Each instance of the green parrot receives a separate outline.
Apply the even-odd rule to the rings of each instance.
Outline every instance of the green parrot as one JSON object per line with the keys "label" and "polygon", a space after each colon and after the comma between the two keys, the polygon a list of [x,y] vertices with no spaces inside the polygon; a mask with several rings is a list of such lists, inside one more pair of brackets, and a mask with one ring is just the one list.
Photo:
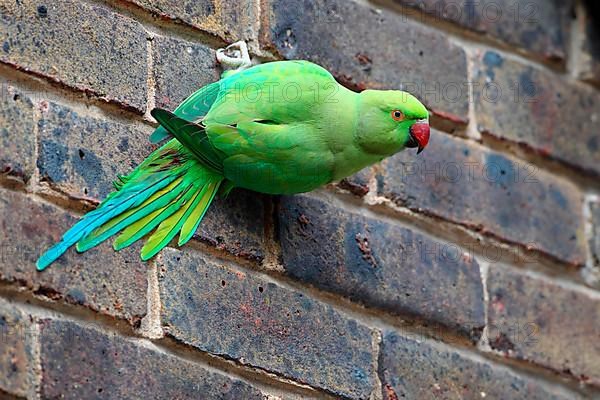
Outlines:
{"label": "green parrot", "polygon": [[420,153],[429,141],[428,111],[413,95],[400,91],[367,90],[357,93],[340,85],[326,69],[308,61],[279,61],[257,65],[238,72],[224,74],[221,80],[199,89],[179,105],[173,113],[156,108],[151,113],[160,124],[151,136],[151,141],[156,143],[169,137],[174,137],[152,153],[130,175],[118,177],[114,191],[94,210],[85,215],[52,247],[37,260],[37,269],[42,271],[74,244],[78,252],[84,252],[119,232],[112,246],[119,251],[150,233],[141,251],[142,261],[154,256],[178,234],[178,245],[182,246],[191,239],[216,194],[226,196],[234,186],[268,194],[292,194],[310,191],[327,183],[339,180],[406,148],[417,148]]}

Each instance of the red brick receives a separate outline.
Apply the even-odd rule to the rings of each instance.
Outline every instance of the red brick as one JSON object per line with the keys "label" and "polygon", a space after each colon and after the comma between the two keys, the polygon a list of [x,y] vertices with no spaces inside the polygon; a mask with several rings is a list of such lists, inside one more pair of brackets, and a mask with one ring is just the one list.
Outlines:
{"label": "red brick", "polygon": [[108,242],[80,255],[71,249],[44,272],[36,272],[35,261],[48,247],[58,241],[64,232],[76,222],[76,217],[58,208],[36,200],[25,194],[0,189],[0,237],[5,238],[0,245],[0,279],[6,282],[13,282],[29,288],[36,293],[54,300],[63,300],[69,303],[80,305],[102,313],[128,320],[131,324],[136,324],[146,314],[147,266],[139,259],[139,246],[116,253]]}
{"label": "red brick", "polygon": [[488,51],[475,58],[474,80],[478,86],[474,89],[478,126],[482,133],[521,144],[544,156],[556,159],[573,167],[596,175],[600,174],[600,138],[598,134],[600,127],[600,92],[586,85],[566,81],[555,75],[504,57],[492,51]]}
{"label": "red brick", "polygon": [[102,7],[71,0],[59,0],[43,3],[33,0],[5,1],[0,4],[0,41],[4,49],[0,53],[0,62],[14,65],[18,68],[93,94],[111,101],[118,102],[143,114],[146,105],[147,53],[146,33],[142,25],[130,19],[114,13]]}
{"label": "red brick", "polygon": [[301,293],[229,264],[210,259],[196,252],[185,252],[169,249],[164,251],[159,273],[160,296],[162,303],[162,322],[167,333],[176,339],[197,349],[271,372],[327,391],[335,395],[353,399],[368,398],[374,386],[373,348],[371,342],[371,329],[324,304]]}
{"label": "red brick", "polygon": [[492,348],[503,352],[510,357],[529,361],[576,378],[584,382],[600,386],[600,297],[597,293],[591,294],[586,290],[579,290],[571,284],[564,285],[546,278],[537,277],[502,265],[492,265],[488,277],[489,303],[488,311],[489,319],[489,340]]}
{"label": "red brick", "polygon": [[583,197],[580,191],[571,183],[533,166],[498,152],[490,150],[471,142],[433,131],[430,142],[426,150],[416,158],[414,152],[406,151],[384,161],[382,173],[377,176],[379,194],[390,199],[397,205],[448,220],[493,237],[542,252],[574,265],[582,265],[585,261],[585,238],[582,211]]}
{"label": "red brick", "polygon": [[47,319],[41,321],[41,347],[42,377],[41,394],[42,398],[87,399],[190,399],[194,398],[235,400],[242,399],[267,399],[266,395],[246,382],[211,371],[202,366],[160,351],[155,350],[139,342],[124,338],[114,333],[102,332],[96,328],[68,321]]}
{"label": "red brick", "polygon": [[372,7],[341,0],[324,1],[302,0],[268,0],[270,7],[263,10],[266,19],[261,36],[262,45],[275,50],[283,57],[289,59],[308,59],[325,67],[341,82],[355,89],[374,88],[405,89],[423,100],[436,116],[454,125],[467,123],[468,115],[467,64],[464,50],[448,40],[446,36],[427,27],[390,12],[377,12]]}

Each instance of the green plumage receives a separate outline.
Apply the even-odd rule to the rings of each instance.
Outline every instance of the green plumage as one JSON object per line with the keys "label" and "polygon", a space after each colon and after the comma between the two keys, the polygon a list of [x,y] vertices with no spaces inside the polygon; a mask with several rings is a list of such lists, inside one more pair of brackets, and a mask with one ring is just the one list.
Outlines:
{"label": "green plumage", "polygon": [[416,146],[411,129],[414,123],[425,121],[429,116],[425,107],[409,93],[394,91],[365,91],[359,94],[344,88],[325,69],[306,61],[287,61],[262,64],[228,76],[195,92],[172,113],[157,109],[151,113],[162,124],[150,137],[155,142],[170,136],[175,137],[153,153],[128,176],[117,178],[114,191],[96,209],[87,214],[62,237],[61,241],[41,256],[37,263],[38,270],[45,268],[74,244],[79,252],[86,251],[118,233],[113,248],[119,250],[150,234],[141,252],[142,259],[148,260],[179,234],[178,245],[183,245],[192,237],[217,192],[227,195],[234,186],[271,194],[291,194],[309,191],[322,185],[343,178],[404,148]]}

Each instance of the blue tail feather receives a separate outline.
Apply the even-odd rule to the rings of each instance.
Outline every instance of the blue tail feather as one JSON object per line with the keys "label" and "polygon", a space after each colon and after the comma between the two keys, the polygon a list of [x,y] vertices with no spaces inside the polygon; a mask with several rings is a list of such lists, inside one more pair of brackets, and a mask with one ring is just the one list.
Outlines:
{"label": "blue tail feather", "polygon": [[166,172],[153,175],[150,181],[141,182],[126,191],[118,192],[106,199],[101,206],[87,214],[62,236],[61,241],[53,246],[42,255],[36,262],[36,267],[40,272],[46,268],[66,251],[70,247],[90,233],[114,217],[131,208],[139,205],[154,193],[163,188],[179,176],[178,175]]}

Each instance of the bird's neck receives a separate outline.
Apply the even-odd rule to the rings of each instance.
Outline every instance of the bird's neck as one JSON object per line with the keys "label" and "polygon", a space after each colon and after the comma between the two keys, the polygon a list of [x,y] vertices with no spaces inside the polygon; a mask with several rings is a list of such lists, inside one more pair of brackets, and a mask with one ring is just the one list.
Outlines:
{"label": "bird's neck", "polygon": [[370,150],[365,144],[365,139],[370,131],[368,124],[364,124],[360,121],[363,117],[361,110],[361,94],[353,92],[343,87],[339,90],[345,93],[340,98],[340,102],[336,104],[337,114],[334,121],[335,125],[334,134],[329,135],[330,139],[333,143],[330,142],[330,149],[334,156],[334,161],[333,180],[338,180],[347,177],[368,166],[381,160],[383,156]]}
{"label": "bird's neck", "polygon": [[356,143],[365,153],[382,158],[392,155],[401,149],[402,145],[396,138],[390,121],[382,120],[382,113],[373,98],[378,96],[378,91],[374,90],[367,90],[358,94],[357,103],[357,118],[355,138]]}

